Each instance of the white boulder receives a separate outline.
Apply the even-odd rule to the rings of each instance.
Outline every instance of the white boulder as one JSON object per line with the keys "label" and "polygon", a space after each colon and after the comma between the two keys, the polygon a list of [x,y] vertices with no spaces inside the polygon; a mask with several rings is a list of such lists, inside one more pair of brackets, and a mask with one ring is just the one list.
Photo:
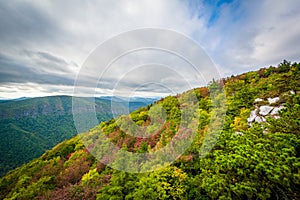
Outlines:
{"label": "white boulder", "polygon": [[279,97],[275,97],[273,98],[268,98],[268,100],[269,104],[276,103],[278,101],[279,101],[280,98]]}
{"label": "white boulder", "polygon": [[265,106],[260,106],[259,111],[260,109],[259,114],[265,116],[269,114],[273,109],[275,107],[269,106],[263,105]]}

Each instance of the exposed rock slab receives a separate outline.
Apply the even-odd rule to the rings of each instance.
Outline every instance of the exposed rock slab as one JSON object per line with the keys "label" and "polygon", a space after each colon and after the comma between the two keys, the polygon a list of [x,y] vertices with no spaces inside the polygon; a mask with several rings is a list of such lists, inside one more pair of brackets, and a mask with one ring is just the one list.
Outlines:
{"label": "exposed rock slab", "polygon": [[264,106],[260,106],[259,111],[260,109],[259,114],[265,116],[269,114],[273,109],[275,107],[265,105]]}

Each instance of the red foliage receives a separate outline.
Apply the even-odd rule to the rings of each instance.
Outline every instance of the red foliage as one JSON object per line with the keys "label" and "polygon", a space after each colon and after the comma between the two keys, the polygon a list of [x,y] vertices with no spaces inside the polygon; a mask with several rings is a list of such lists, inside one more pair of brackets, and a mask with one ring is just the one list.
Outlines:
{"label": "red foliage", "polygon": [[71,185],[65,186],[61,188],[57,188],[55,191],[52,191],[47,193],[42,196],[38,197],[38,199],[49,199],[53,200],[70,199],[77,199],[94,200],[96,197],[97,191],[102,187],[98,186],[96,187],[82,186],[78,184],[74,184],[76,185]]}
{"label": "red foliage", "polygon": [[100,173],[106,168],[106,165],[99,161],[98,160],[97,167],[97,172]]}
{"label": "red foliage", "polygon": [[136,140],[136,144],[135,142],[134,147],[140,147],[141,143],[145,141],[145,140],[146,139],[142,138],[137,137]]}
{"label": "red foliage", "polygon": [[66,157],[67,160],[71,157],[73,153],[69,153]]}
{"label": "red foliage", "polygon": [[70,184],[75,184],[81,180],[82,175],[88,172],[90,167],[91,162],[86,159],[88,158],[80,157],[73,161],[72,160],[72,164],[64,169],[59,175],[55,177],[55,182],[58,187],[61,187],[66,186]]}
{"label": "red foliage", "polygon": [[179,140],[183,140],[188,138],[190,134],[191,135],[192,134],[192,130],[191,129],[187,129],[185,128],[180,130],[179,130],[174,137],[174,139]]}
{"label": "red foliage", "polygon": [[260,68],[258,72],[259,76],[259,77],[263,77],[266,71],[266,68],[261,68],[261,70]]}
{"label": "red foliage", "polygon": [[184,156],[180,156],[179,160],[187,162],[192,160],[193,158],[193,156],[191,155],[188,155]]}
{"label": "red foliage", "polygon": [[119,130],[114,131],[110,133],[109,132],[108,138],[112,139],[110,140],[115,140],[119,139],[121,132],[121,130],[117,129]]}
{"label": "red foliage", "polygon": [[201,97],[203,97],[203,98],[209,95],[209,91],[207,87],[200,87],[199,90]]}
{"label": "red foliage", "polygon": [[88,148],[85,148],[83,149],[85,153],[89,154],[90,152]]}

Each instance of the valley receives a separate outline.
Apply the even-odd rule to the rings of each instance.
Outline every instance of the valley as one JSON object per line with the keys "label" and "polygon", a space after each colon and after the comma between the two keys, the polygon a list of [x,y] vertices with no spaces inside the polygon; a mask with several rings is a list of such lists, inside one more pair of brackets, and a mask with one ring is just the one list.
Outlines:
{"label": "valley", "polygon": [[[5,100],[0,102],[0,135],[1,139],[0,144],[0,177],[10,170],[42,155],[46,150],[50,149],[57,144],[63,141],[74,137],[77,133],[73,120],[72,107],[72,96],[51,96],[47,97],[25,98],[14,100]],[[99,97],[95,99],[95,107],[97,118],[100,122],[108,120],[113,117],[111,106],[111,97]],[[121,99],[116,97],[112,100],[117,100],[116,104],[124,107],[131,111],[146,105],[153,103],[155,99],[140,98],[138,99]],[[125,114],[126,110],[119,110],[119,113],[113,113],[116,115]],[[90,103],[88,100],[83,98],[83,103]]]}

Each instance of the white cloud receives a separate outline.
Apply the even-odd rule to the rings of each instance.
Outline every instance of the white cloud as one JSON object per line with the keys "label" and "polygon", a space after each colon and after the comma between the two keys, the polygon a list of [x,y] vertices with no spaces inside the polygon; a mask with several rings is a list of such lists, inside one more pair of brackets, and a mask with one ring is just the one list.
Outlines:
{"label": "white cloud", "polygon": [[272,1],[267,0],[263,1],[236,1],[231,4],[225,5],[221,11],[219,19],[207,30],[207,35],[203,38],[207,40],[206,44],[208,52],[220,67],[222,71],[229,75],[233,73],[235,74],[271,65],[276,65],[285,59],[293,61],[300,61],[300,26],[297,25],[300,20],[300,15],[298,11],[300,8],[300,2],[296,0],[282,1]]}
{"label": "white cloud", "polygon": [[34,97],[51,96],[64,94],[65,95],[72,95],[73,87],[74,86],[59,85],[47,84],[27,83],[20,84],[14,83],[10,83],[8,84],[4,84],[0,85],[0,99],[13,99],[23,97]]}

